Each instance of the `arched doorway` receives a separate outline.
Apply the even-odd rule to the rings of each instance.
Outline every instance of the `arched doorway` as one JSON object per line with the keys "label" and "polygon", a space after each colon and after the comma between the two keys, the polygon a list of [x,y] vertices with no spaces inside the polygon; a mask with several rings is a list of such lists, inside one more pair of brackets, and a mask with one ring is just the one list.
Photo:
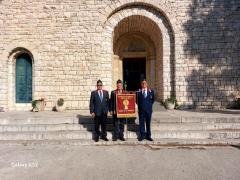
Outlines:
{"label": "arched doorway", "polygon": [[[146,77],[149,82],[150,80],[150,85],[156,92],[156,97],[159,102],[171,96],[176,94],[175,89],[175,53],[174,32],[169,19],[163,11],[153,5],[135,1],[132,3],[128,3],[120,6],[112,11],[108,15],[104,25],[103,34],[105,39],[104,40],[102,48],[102,52],[103,58],[107,59],[110,64],[111,60],[112,67],[111,71],[107,71],[106,73],[112,73],[111,86],[115,88],[116,78],[123,78],[123,69],[121,68],[126,57],[122,55],[119,47],[125,36],[131,37],[137,35],[146,45],[145,57],[146,59]],[[140,57],[141,52],[137,53]],[[130,52],[131,56],[134,52]],[[134,56],[136,57],[136,52]]]}
{"label": "arched doorway", "polygon": [[142,79],[147,79],[151,88],[155,90],[157,94],[158,99],[163,99],[163,75],[162,42],[162,35],[160,30],[156,23],[150,19],[144,16],[137,15],[133,15],[126,18],[119,22],[117,26],[114,28],[113,47],[114,56],[113,61],[113,84],[119,78],[124,80],[127,84],[127,89],[132,91],[136,90],[140,87],[140,83]]}
{"label": "arched doorway", "polygon": [[31,57],[26,53],[24,53],[20,55],[16,58],[15,78],[15,82],[16,86],[15,87],[16,93],[15,91],[16,99],[16,103],[30,103],[32,100],[32,62]]}

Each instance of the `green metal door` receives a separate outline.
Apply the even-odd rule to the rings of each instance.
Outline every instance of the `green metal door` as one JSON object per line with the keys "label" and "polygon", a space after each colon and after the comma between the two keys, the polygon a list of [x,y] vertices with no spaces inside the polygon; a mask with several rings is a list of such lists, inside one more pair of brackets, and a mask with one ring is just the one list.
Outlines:
{"label": "green metal door", "polygon": [[32,100],[32,64],[31,57],[27,54],[23,54],[19,56],[16,61],[16,103],[30,103]]}

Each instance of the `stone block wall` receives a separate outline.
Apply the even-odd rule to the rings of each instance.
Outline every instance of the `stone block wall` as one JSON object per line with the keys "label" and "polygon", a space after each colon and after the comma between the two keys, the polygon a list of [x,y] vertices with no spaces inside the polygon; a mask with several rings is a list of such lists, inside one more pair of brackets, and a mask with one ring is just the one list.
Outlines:
{"label": "stone block wall", "polygon": [[[68,109],[88,109],[90,91],[95,89],[96,80],[102,79],[107,90],[112,90],[112,51],[113,45],[109,39],[111,33],[106,25],[111,17],[118,13],[117,17],[126,16],[131,13],[138,14],[142,8],[149,13],[148,17],[156,18],[157,14],[151,13],[157,11],[168,21],[168,33],[172,32],[171,46],[167,47],[171,52],[171,72],[164,74],[163,80],[171,81],[171,88],[167,86],[162,88],[169,92],[164,97],[174,94],[181,105],[186,106],[206,108],[224,108],[239,94],[240,86],[240,0],[234,0],[201,1],[195,0],[104,0],[94,0],[70,1],[48,0],[41,1],[35,0],[0,0],[0,107],[7,109],[18,109],[18,107],[27,107],[15,104],[13,94],[13,82],[14,77],[11,71],[15,60],[13,55],[17,50],[26,49],[33,55],[33,100],[44,96],[47,100],[47,108],[51,109],[55,104],[58,98],[62,97],[67,101]],[[163,68],[169,68],[169,64],[163,64]],[[118,18],[112,20],[118,22]]]}

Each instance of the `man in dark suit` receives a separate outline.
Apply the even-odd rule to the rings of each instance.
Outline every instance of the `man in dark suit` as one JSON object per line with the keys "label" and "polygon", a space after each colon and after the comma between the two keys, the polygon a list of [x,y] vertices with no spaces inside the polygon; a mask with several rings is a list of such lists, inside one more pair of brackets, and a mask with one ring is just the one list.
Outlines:
{"label": "man in dark suit", "polygon": [[[137,91],[137,99],[139,118],[139,124],[140,132],[139,141],[141,141],[145,138],[150,141],[154,141],[153,140],[151,137],[151,126],[150,128],[151,122],[152,110],[152,106],[154,102],[154,91],[149,88],[148,87],[147,81],[145,80],[146,79],[142,80],[141,86],[142,88]],[[146,125],[146,132],[145,129],[145,123]]]}
{"label": "man in dark suit", "polygon": [[108,91],[102,89],[102,87],[103,85],[101,80],[98,80],[97,83],[97,90],[91,92],[90,103],[90,114],[94,117],[95,129],[95,142],[98,142],[99,140],[100,134],[100,130],[99,129],[101,124],[102,137],[101,135],[101,137],[103,140],[108,141],[107,136],[106,127],[107,115],[109,107],[109,95]]}
{"label": "man in dark suit", "polygon": [[116,103],[116,95],[118,94],[122,94],[126,92],[123,89],[122,81],[120,80],[118,80],[117,83],[117,89],[112,91],[111,93],[110,104],[110,108],[109,106],[110,112],[110,113],[113,117],[113,124],[114,130],[113,137],[113,141],[117,141],[115,140],[120,139],[121,141],[125,141],[124,134],[124,120],[126,119],[121,118],[117,118]]}

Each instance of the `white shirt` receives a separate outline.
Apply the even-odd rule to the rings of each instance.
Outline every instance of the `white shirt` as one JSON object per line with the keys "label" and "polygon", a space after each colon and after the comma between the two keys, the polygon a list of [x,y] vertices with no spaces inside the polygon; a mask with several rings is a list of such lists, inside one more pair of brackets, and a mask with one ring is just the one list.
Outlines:
{"label": "white shirt", "polygon": [[144,90],[145,90],[146,98],[147,96],[147,88],[144,88],[143,90],[142,88],[142,93],[144,96]]}
{"label": "white shirt", "polygon": [[120,89],[118,90],[117,88],[117,92],[118,94],[122,94],[122,89]]}

